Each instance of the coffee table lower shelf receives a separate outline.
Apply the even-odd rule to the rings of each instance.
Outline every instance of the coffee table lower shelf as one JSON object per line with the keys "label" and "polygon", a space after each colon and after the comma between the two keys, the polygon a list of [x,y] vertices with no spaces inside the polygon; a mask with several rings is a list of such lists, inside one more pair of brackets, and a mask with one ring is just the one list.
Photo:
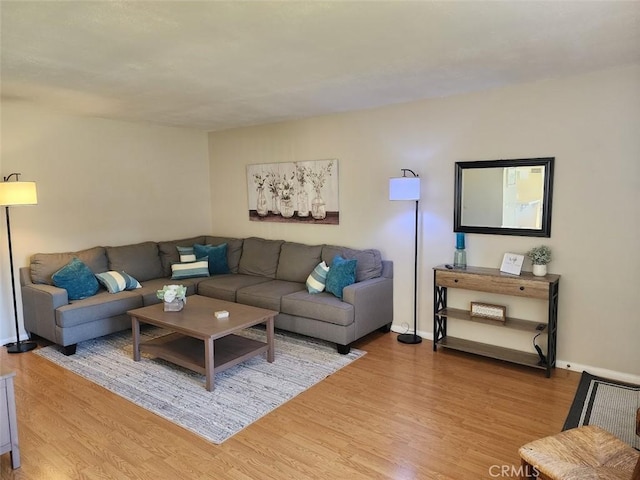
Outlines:
{"label": "coffee table lower shelf", "polygon": [[445,348],[483,356],[540,369],[546,370],[547,366],[540,363],[540,359],[537,354],[522,351],[483,343],[454,337],[447,336],[437,342],[437,346]]}
{"label": "coffee table lower shelf", "polygon": [[[141,351],[202,374],[206,374],[205,357],[205,346],[202,340],[176,333],[172,333],[140,344]],[[240,336],[231,334],[214,341],[214,373],[223,371],[254,356],[267,352],[268,347],[266,343]]]}

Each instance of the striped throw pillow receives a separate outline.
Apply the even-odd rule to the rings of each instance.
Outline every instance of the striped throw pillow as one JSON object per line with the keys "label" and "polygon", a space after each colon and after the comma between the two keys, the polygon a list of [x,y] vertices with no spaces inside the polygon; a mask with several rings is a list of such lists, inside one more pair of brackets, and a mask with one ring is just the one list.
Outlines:
{"label": "striped throw pillow", "polygon": [[96,274],[98,281],[111,293],[117,293],[126,290],[131,290],[143,287],[140,283],[133,277],[122,271],[109,271],[102,273]]}
{"label": "striped throw pillow", "polygon": [[326,279],[329,269],[329,268],[323,260],[322,262],[317,265],[308,277],[306,281],[306,285],[309,293],[318,293],[322,292],[325,288]]}
{"label": "striped throw pillow", "polygon": [[177,248],[179,254],[180,260],[181,263],[190,262],[194,262],[196,261],[196,257],[194,252],[194,248],[193,246],[189,247],[184,247],[179,246],[175,247]]}
{"label": "striped throw pillow", "polygon": [[172,279],[181,279],[199,277],[209,277],[208,258],[201,258],[193,262],[177,263],[172,264]]}

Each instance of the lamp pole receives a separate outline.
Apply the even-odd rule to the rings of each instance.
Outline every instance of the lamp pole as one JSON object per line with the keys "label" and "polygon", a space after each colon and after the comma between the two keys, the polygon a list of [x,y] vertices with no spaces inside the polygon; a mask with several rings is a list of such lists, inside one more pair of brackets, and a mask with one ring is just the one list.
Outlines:
{"label": "lamp pole", "polygon": [[[419,210],[420,188],[420,180],[418,174],[409,169],[401,169],[403,175],[399,178],[394,178],[390,180],[390,200],[415,200],[415,218],[414,241],[414,321],[414,325],[413,333],[405,333],[397,336],[397,340],[402,343],[409,344],[418,344],[422,342],[422,338],[417,334],[417,310],[418,246]],[[414,177],[407,177],[407,172],[411,173]]]}
{"label": "lamp pole", "polygon": [[[13,258],[11,232],[10,217],[10,205],[31,204],[36,203],[35,194],[35,185],[33,185],[33,198],[29,197],[28,199],[22,198],[16,200],[2,198],[2,202],[5,206],[9,254],[9,258],[11,277],[12,294],[16,336],[16,342],[7,345],[7,353],[22,353],[30,351],[37,347],[37,343],[30,341],[21,342],[20,338],[19,323],[17,304],[14,265]],[[15,176],[16,181],[13,185],[19,183],[19,173],[13,173],[8,176],[3,178],[4,183],[9,183],[10,178]],[[11,196],[10,192],[7,197]]]}
{"label": "lamp pole", "polygon": [[402,334],[398,336],[398,341],[407,344],[417,344],[422,342],[422,338],[417,334],[417,280],[418,258],[418,234],[419,204],[419,200],[415,200],[415,231],[414,254],[414,313],[414,329],[413,334]]}

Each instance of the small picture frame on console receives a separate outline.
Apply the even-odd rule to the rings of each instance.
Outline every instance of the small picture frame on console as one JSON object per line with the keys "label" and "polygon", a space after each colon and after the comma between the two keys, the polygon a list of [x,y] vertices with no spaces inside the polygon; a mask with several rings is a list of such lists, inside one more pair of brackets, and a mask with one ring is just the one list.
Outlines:
{"label": "small picture frame on console", "polygon": [[490,304],[479,302],[470,302],[470,316],[489,319],[498,321],[505,322],[506,318],[506,307],[501,305]]}
{"label": "small picture frame on console", "polygon": [[524,261],[524,255],[517,254],[511,253],[505,253],[503,259],[502,266],[501,264],[500,271],[502,272],[516,275],[520,275],[521,271]]}

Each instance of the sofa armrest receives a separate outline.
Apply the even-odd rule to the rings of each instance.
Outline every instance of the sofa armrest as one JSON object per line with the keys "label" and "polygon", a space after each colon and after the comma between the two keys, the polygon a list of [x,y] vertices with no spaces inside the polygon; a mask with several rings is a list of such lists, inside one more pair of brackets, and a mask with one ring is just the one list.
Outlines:
{"label": "sofa armrest", "polygon": [[348,286],[343,289],[343,301],[344,301],[354,306],[354,315],[356,338],[357,339],[375,330],[393,322],[393,278],[378,277],[353,284]]}
{"label": "sofa armrest", "polygon": [[69,304],[67,290],[50,285],[27,283],[21,287],[24,323],[25,329],[30,332],[54,342],[58,343],[56,336],[56,309],[64,305]]}

